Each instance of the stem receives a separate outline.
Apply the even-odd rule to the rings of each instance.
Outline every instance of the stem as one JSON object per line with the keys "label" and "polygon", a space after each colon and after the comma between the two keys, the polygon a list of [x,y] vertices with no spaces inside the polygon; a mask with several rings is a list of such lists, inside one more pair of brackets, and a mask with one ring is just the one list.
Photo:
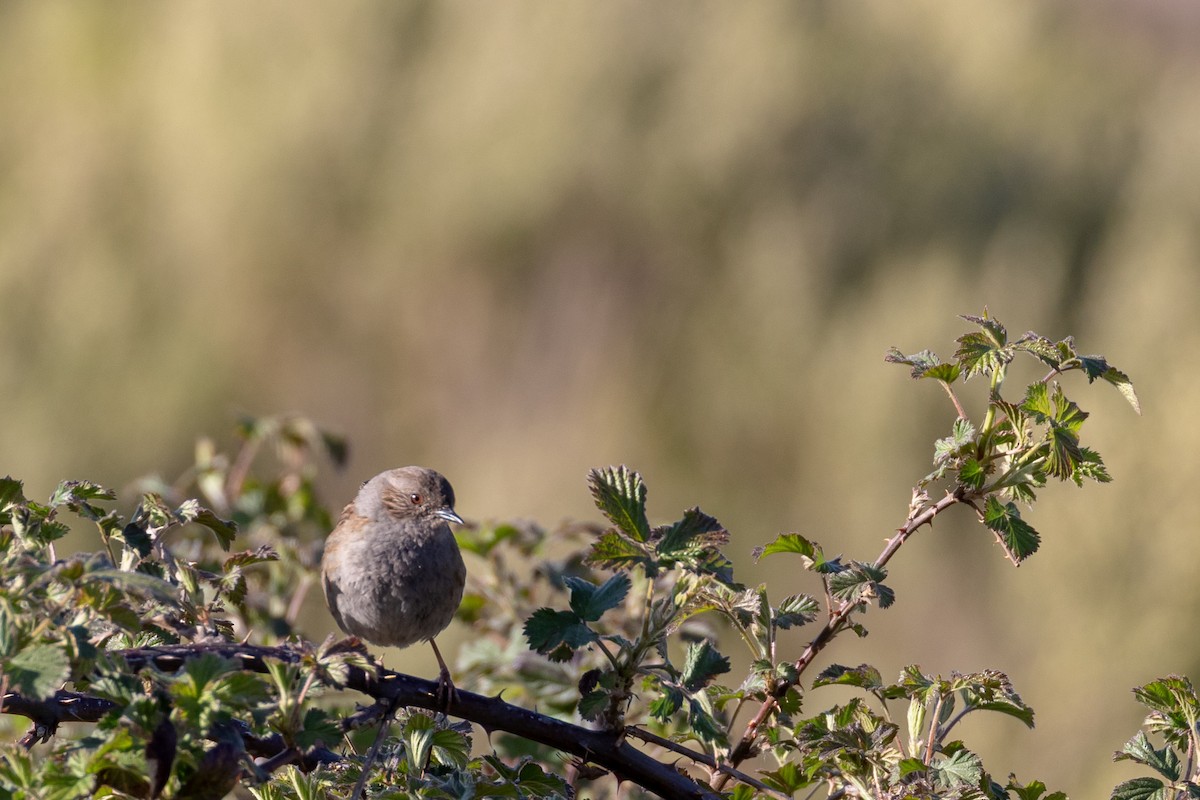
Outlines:
{"label": "stem", "polygon": [[605,645],[602,639],[597,639],[595,643],[596,643],[601,651],[610,663],[614,671],[619,674],[621,669],[619,663],[615,657]]}
{"label": "stem", "polygon": [[956,409],[959,419],[967,419],[967,415],[956,394],[951,387],[950,384],[944,381],[939,381],[939,382],[945,390]]}
{"label": "stem", "polygon": [[651,744],[657,745],[707,767],[714,771],[726,774],[762,792],[781,798],[790,798],[790,796],[772,788],[752,777],[718,761],[710,755],[692,750],[678,743],[659,736],[643,729],[634,726],[630,726],[625,729],[628,735]]}
{"label": "stem", "polygon": [[933,711],[929,734],[926,744],[923,762],[926,766],[930,765],[932,758],[934,745],[938,728],[938,719],[945,697],[939,694]]}
{"label": "stem", "polygon": [[[779,681],[772,689],[756,715],[747,725],[740,739],[730,752],[729,762],[734,768],[752,755],[760,728],[768,721],[778,707],[778,700],[793,686],[798,685],[800,678],[818,654],[846,625],[851,614],[860,604],[842,601],[833,611],[824,626],[809,643],[799,658],[794,662],[795,678],[789,681]],[[959,487],[941,499],[936,504],[911,513],[904,525],[890,538],[874,563],[876,568],[885,566],[908,538],[920,528],[931,523],[935,517],[953,505],[970,501],[964,489]],[[712,788],[719,791],[728,783],[728,777],[723,774],[712,783]]]}

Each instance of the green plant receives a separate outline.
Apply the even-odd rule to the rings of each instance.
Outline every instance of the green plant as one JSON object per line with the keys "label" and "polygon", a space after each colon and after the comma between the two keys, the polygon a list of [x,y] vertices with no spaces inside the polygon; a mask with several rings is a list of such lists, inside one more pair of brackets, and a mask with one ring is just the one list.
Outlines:
{"label": "green plant", "polygon": [[[459,617],[476,633],[458,656],[458,696],[445,716],[438,714],[433,683],[383,670],[355,643],[305,641],[295,623],[331,518],[312,491],[318,453],[343,459],[343,444],[300,418],[268,418],[243,424],[241,449],[230,459],[203,444],[194,469],[172,488],[152,481],[128,518],[103,507],[114,495],[90,483],[64,483],[46,505],[27,500],[15,479],[0,481],[0,549],[9,586],[0,590],[0,651],[5,711],[27,715],[34,723],[23,739],[0,750],[0,798],[87,796],[220,797],[240,782],[259,799],[347,796],[362,763],[346,745],[395,702],[403,706],[368,789],[378,797],[557,797],[586,784],[588,797],[613,796],[608,773],[663,797],[791,797],[800,791],[873,798],[1059,798],[1040,783],[996,782],[976,754],[955,737],[959,720],[976,711],[999,712],[1032,727],[1034,714],[1000,671],[928,676],[913,665],[890,683],[871,665],[832,665],[810,677],[813,658],[847,632],[863,635],[866,614],[896,601],[887,581],[890,562],[910,536],[956,505],[970,508],[1015,565],[1034,554],[1042,539],[1021,513],[1050,480],[1109,481],[1103,460],[1079,438],[1086,415],[1058,381],[1073,371],[1115,385],[1137,410],[1138,400],[1127,376],[1098,356],[1079,355],[1071,338],[1055,342],[1030,332],[1013,339],[986,311],[960,339],[952,360],[891,350],[886,358],[943,387],[956,412],[948,436],[935,442],[933,471],[917,482],[900,525],[874,561],[827,557],[821,545],[798,533],[784,533],[756,550],[754,558],[790,558],[814,576],[819,593],[780,596],[736,582],[724,527],[696,507],[669,524],[651,525],[642,476],[624,466],[593,470],[587,480],[606,524],[568,524],[550,532],[534,524],[507,524],[464,529],[459,542],[476,560]],[[65,532],[64,513],[89,521],[97,527],[103,549],[59,559],[53,545]],[[1010,364],[1018,356],[1040,360],[1050,371],[1014,396],[1004,395]],[[1178,764],[1139,739],[1126,752],[1178,783]],[[1154,728],[1193,756],[1194,722],[1156,707],[1176,728]],[[812,714],[820,686],[854,686],[862,695]],[[971,420],[959,393],[976,376],[987,388],[982,416]],[[377,703],[355,711],[339,698],[348,688],[372,695]],[[807,644],[796,659],[781,658],[780,642],[800,635]],[[61,723],[74,719],[96,722],[76,737],[57,735]],[[744,650],[749,669],[732,681],[731,646]],[[267,479],[254,470],[268,446],[278,455]],[[34,757],[27,748],[48,739],[49,751]]]}

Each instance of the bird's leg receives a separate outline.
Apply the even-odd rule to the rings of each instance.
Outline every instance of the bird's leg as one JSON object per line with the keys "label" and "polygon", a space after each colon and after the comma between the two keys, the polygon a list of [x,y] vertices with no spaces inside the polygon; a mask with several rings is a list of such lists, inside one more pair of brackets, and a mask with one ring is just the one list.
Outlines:
{"label": "bird's leg", "polygon": [[450,672],[433,638],[429,641],[439,664],[440,669],[437,688],[435,696],[442,711],[447,711],[451,702],[457,700],[457,691],[452,681]]}

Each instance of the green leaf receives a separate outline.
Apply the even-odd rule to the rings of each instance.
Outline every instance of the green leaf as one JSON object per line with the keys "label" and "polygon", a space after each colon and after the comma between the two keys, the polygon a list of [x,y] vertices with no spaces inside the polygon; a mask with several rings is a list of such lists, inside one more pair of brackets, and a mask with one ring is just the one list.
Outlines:
{"label": "green leaf", "polygon": [[3,666],[3,672],[8,681],[9,688],[16,691],[29,699],[45,700],[53,696],[69,676],[70,666],[66,650],[64,646],[41,643],[30,645],[22,649]]}
{"label": "green leaf", "polygon": [[235,522],[223,520],[215,515],[211,510],[201,507],[195,498],[184,502],[175,513],[182,522],[192,522],[204,526],[214,533],[222,549],[228,551],[237,533],[237,526]]}
{"label": "green leaf", "polygon": [[583,693],[576,708],[581,718],[591,721],[597,721],[609,706],[611,697],[609,691],[599,690]]}
{"label": "green leaf", "polygon": [[127,592],[143,597],[150,598],[162,603],[178,607],[180,592],[179,588],[158,577],[146,573],[125,571],[113,568],[92,570],[86,574],[88,579],[105,583]]}
{"label": "green leaf", "polygon": [[703,742],[710,744],[723,744],[727,741],[725,731],[704,705],[694,697],[688,700],[688,722],[692,733]]}
{"label": "green leaf", "polygon": [[730,660],[718,652],[707,639],[700,642],[689,645],[681,675],[681,680],[685,688],[690,691],[696,691],[702,688],[712,681],[716,676],[730,671]]}
{"label": "green leaf", "polygon": [[1056,344],[1047,338],[1030,331],[1024,334],[1012,343],[1013,350],[1026,352],[1034,356],[1052,368],[1058,369],[1063,361],[1063,357]]}
{"label": "green leaf", "polygon": [[640,545],[616,530],[608,530],[593,545],[586,559],[589,564],[605,569],[627,569],[638,563],[648,564],[652,563]]}
{"label": "green leaf", "polygon": [[820,605],[816,599],[808,595],[802,594],[797,594],[784,599],[775,610],[772,617],[772,622],[777,628],[785,630],[812,622],[816,617],[820,609]]}
{"label": "green leaf", "polygon": [[918,353],[906,356],[896,348],[892,346],[885,355],[885,362],[904,364],[912,368],[910,374],[913,379],[932,378],[947,384],[951,384],[959,377],[960,369],[958,365],[952,362],[942,363],[936,354],[928,350],[924,350]]}
{"label": "green leaf", "polygon": [[777,536],[775,540],[764,546],[755,547],[752,554],[756,561],[764,557],[778,553],[797,553],[806,559],[806,566],[822,558],[820,547],[798,533],[782,533]]}
{"label": "green leaf", "polygon": [[14,505],[25,501],[23,494],[23,485],[21,481],[15,479],[9,476],[0,479],[0,512],[6,512]]}
{"label": "green leaf", "polygon": [[654,529],[653,533],[657,539],[656,551],[661,556],[670,556],[682,553],[710,548],[725,544],[729,539],[729,534],[716,519],[706,514],[697,507],[686,510],[681,520],[672,525]]}
{"label": "green leaf", "polygon": [[957,339],[959,347],[954,355],[966,379],[978,374],[990,374],[1008,363],[1012,358],[1012,349],[1007,346],[1007,334],[1003,326],[998,321],[988,318],[986,314],[982,317],[962,315],[963,319],[981,326],[981,331],[967,333]]}
{"label": "green leaf", "polygon": [[87,481],[64,481],[58,485],[50,500],[50,505],[54,507],[64,506],[88,519],[98,520],[108,512],[93,505],[90,501],[97,500],[111,500],[115,498],[115,493],[97,484]]}
{"label": "green leaf", "polygon": [[1195,713],[1199,702],[1189,678],[1173,675],[1156,680],[1134,689],[1135,695],[1140,702],[1155,711],[1165,714]]}
{"label": "green leaf", "polygon": [[662,722],[667,722],[673,714],[683,706],[684,695],[681,689],[673,685],[661,684],[662,693],[651,702],[649,709],[650,715]]}
{"label": "green leaf", "polygon": [[966,705],[970,708],[992,711],[1005,714],[1021,721],[1029,728],[1034,728],[1034,712],[1018,695],[1006,674],[997,670],[987,670],[965,675],[954,674],[952,684],[956,690],[962,690]]}
{"label": "green leaf", "polygon": [[905,758],[898,763],[898,768],[901,779],[913,773],[924,773],[928,767],[919,759],[913,758]]}
{"label": "green leaf", "polygon": [[968,315],[960,315],[961,319],[978,325],[991,341],[1000,346],[1006,345],[1008,341],[1006,328],[1000,321],[990,316],[988,310],[985,308],[982,316]]}
{"label": "green leaf", "polygon": [[1003,504],[990,495],[986,500],[984,516],[984,524],[998,534],[1009,558],[1014,564],[1018,564],[1038,549],[1040,537],[1036,530],[1022,519],[1016,505],[1011,502]]}
{"label": "green leaf", "polygon": [[880,608],[888,608],[894,602],[894,592],[881,582],[887,575],[886,570],[859,562],[853,562],[846,568],[830,576],[828,583],[830,593],[836,598],[845,602],[855,603],[866,602],[872,599],[877,601]]}
{"label": "green leaf", "polygon": [[967,455],[975,448],[976,431],[973,425],[968,419],[958,418],[953,422],[951,435],[935,441],[935,465],[945,463],[954,458]]}
{"label": "green leaf", "polygon": [[982,488],[987,478],[987,472],[984,466],[974,457],[970,456],[964,462],[958,473],[957,479],[960,484],[969,488],[977,490]]}
{"label": "green leaf", "polygon": [[1150,767],[1169,781],[1177,781],[1180,777],[1180,759],[1173,749],[1166,747],[1159,749],[1154,748],[1142,730],[1137,732],[1124,746],[1121,752],[1114,755],[1114,760],[1131,760]]}
{"label": "green leaf", "polygon": [[1140,777],[1123,782],[1114,788],[1110,800],[1169,800],[1172,794],[1164,785],[1162,781],[1155,778],[1145,777]]}
{"label": "green leaf", "polygon": [[[1008,791],[1016,793],[1016,800],[1039,800],[1046,791],[1046,787],[1043,782],[1036,780],[1024,786],[1016,782],[1015,777],[1010,776],[1009,784],[1004,788]],[[1060,792],[1055,792],[1045,797],[1044,800],[1067,800],[1066,796]]]}
{"label": "green leaf", "polygon": [[1111,482],[1111,478],[1099,454],[1090,448],[1079,447],[1079,460],[1071,476],[1076,485],[1082,487],[1084,479],[1088,479],[1103,483]]}
{"label": "green leaf", "polygon": [[947,788],[952,788],[977,785],[982,777],[982,764],[978,756],[962,748],[949,757],[940,759],[930,767],[936,783]]}
{"label": "green leaf", "polygon": [[54,696],[71,673],[71,663],[64,646],[57,644],[31,644],[20,650],[4,664],[4,673],[10,689],[23,694],[26,698],[43,700]]}
{"label": "green leaf", "polygon": [[570,607],[579,618],[586,622],[596,621],[607,611],[616,607],[623,601],[631,586],[630,578],[625,573],[617,573],[599,587],[582,578],[571,576],[564,578],[564,582],[570,590]]}
{"label": "green leaf", "polygon": [[247,550],[232,554],[225,559],[222,566],[226,572],[236,567],[240,568],[260,563],[279,561],[279,555],[274,548],[269,545],[263,545],[254,550]]}
{"label": "green leaf", "polygon": [[323,742],[327,746],[335,746],[341,741],[343,734],[339,725],[330,715],[328,711],[318,708],[309,708],[305,713],[301,729],[295,733],[295,743],[302,748],[308,748]]}
{"label": "green leaf", "polygon": [[582,622],[578,615],[571,611],[558,611],[544,607],[538,609],[529,617],[524,626],[524,634],[532,649],[557,661],[565,660],[571,656],[573,651],[596,640],[598,636]]}
{"label": "green leaf", "polygon": [[640,474],[622,466],[591,470],[588,478],[591,491],[597,506],[617,528],[639,542],[648,541],[650,531],[645,508],[647,491]]}
{"label": "green leaf", "polygon": [[405,744],[405,749],[409,762],[418,770],[423,772],[428,767],[433,745],[434,724],[432,718],[420,713],[412,713],[404,725],[401,736]]}
{"label": "green leaf", "polygon": [[791,795],[813,783],[811,782],[795,761],[788,761],[773,771],[763,771],[761,775],[765,784],[787,795]]}
{"label": "green leaf", "polygon": [[868,664],[862,664],[857,667],[850,667],[834,664],[822,671],[813,682],[812,687],[828,685],[847,685],[859,687],[868,691],[883,688],[882,676],[876,668]]}
{"label": "green leaf", "polygon": [[1049,389],[1045,383],[1036,382],[1029,385],[1026,390],[1026,395],[1020,407],[1038,422],[1045,424],[1053,415],[1054,411],[1050,400]]}
{"label": "green leaf", "polygon": [[1108,367],[1100,376],[1103,379],[1117,388],[1137,414],[1141,414],[1140,402],[1135,391],[1132,383],[1128,376],[1123,372],[1112,367]]}

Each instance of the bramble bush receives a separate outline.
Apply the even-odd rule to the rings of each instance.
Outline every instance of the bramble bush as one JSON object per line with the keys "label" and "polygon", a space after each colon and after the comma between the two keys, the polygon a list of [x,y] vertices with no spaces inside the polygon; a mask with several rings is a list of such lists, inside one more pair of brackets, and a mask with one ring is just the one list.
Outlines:
{"label": "bramble bush", "polygon": [[[309,642],[297,618],[316,578],[322,544],[332,519],[313,491],[318,465],[345,461],[345,444],[300,417],[244,420],[232,456],[201,440],[193,468],[173,484],[146,478],[132,513],[113,511],[114,493],[89,481],[65,481],[44,504],[27,498],[18,479],[0,479],[0,687],[4,711],[31,721],[23,737],[0,747],[0,798],[220,798],[232,792],[265,800],[348,797],[366,765],[366,793],[379,798],[602,797],[734,798],[827,797],[1058,800],[1040,781],[1000,783],[956,733],[959,721],[975,711],[999,712],[1033,726],[1033,713],[1001,671],[930,675],[911,665],[891,682],[870,664],[831,666],[809,675],[815,656],[847,633],[865,635],[868,612],[895,602],[887,571],[903,543],[939,515],[961,505],[973,513],[1015,565],[1035,554],[1042,537],[1022,515],[1049,481],[1109,481],[1101,455],[1080,442],[1086,414],[1065,394],[1070,372],[1112,384],[1140,412],[1130,379],[1100,356],[1080,355],[1071,337],[1057,342],[1030,332],[1015,338],[984,311],[946,362],[929,350],[907,355],[893,348],[885,359],[944,389],[954,412],[948,435],[935,442],[933,470],[917,482],[900,525],[873,561],[827,556],[821,545],[799,533],[784,533],[754,550],[753,558],[788,559],[816,576],[819,595],[781,593],[737,582],[722,524],[696,507],[667,524],[651,525],[643,476],[624,466],[592,470],[587,481],[604,523],[573,523],[551,531],[532,523],[469,526],[458,533],[472,573],[458,618],[473,631],[457,658],[458,695],[441,714],[432,681],[390,672],[355,640]],[[1169,676],[1134,690],[1151,713],[1117,758],[1134,760],[1155,774],[1116,786],[1114,799],[1200,797],[1200,701],[1187,679]],[[99,532],[100,550],[59,555],[55,544],[81,519]],[[1035,358],[1049,371],[1017,393],[1006,393],[1005,378],[1015,358]],[[854,686],[861,694],[813,714],[821,685]],[[968,415],[958,393],[986,383],[986,409],[978,420]],[[368,765],[361,756],[382,719],[387,726],[381,759]],[[732,675],[733,649],[749,655],[746,674]],[[787,641],[805,644],[798,659],[780,656]]]}

